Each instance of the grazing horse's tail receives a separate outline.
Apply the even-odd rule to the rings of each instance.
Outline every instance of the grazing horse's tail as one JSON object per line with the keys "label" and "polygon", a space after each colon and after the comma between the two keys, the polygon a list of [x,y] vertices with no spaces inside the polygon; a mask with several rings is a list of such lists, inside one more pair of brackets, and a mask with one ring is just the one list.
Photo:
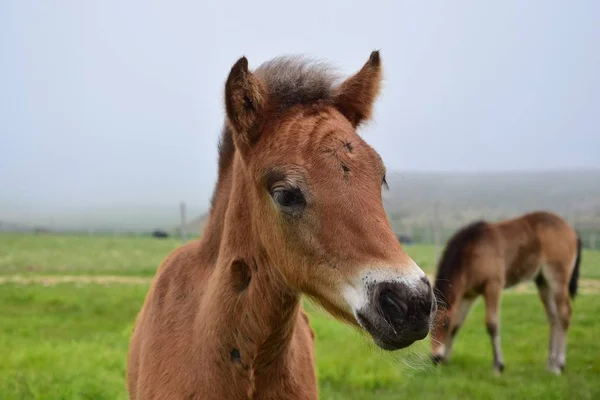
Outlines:
{"label": "grazing horse's tail", "polygon": [[574,299],[577,293],[579,273],[580,268],[582,244],[581,240],[578,236],[577,241],[577,253],[574,267],[569,283],[569,294],[572,299]]}

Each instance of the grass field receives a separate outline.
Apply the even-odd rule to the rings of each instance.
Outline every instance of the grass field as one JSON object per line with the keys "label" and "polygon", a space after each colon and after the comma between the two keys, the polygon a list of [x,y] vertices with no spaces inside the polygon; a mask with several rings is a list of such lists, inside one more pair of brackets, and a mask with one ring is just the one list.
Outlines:
{"label": "grass field", "polygon": [[[180,245],[181,241],[173,239],[158,240],[151,237],[136,237],[44,235],[0,234],[0,275],[100,275],[153,276],[156,269],[169,252]],[[404,247],[407,252],[425,272],[433,274],[435,270],[435,249],[433,245],[415,245]],[[600,279],[600,251],[583,250],[582,278]]]}
{"label": "grass field", "polygon": [[157,267],[170,251],[182,243],[173,239],[158,240],[151,237],[85,236],[0,234],[0,274],[47,275],[65,274],[74,275],[118,275],[153,276]]}
{"label": "grass field", "polygon": [[[483,306],[478,302],[458,337],[452,362],[443,368],[435,368],[428,361],[428,341],[421,341],[408,350],[397,353],[384,353],[373,346],[367,338],[334,320],[311,305],[307,305],[317,337],[317,358],[321,399],[463,399],[467,398],[488,399],[508,398],[513,399],[600,399],[600,294],[588,293],[581,295],[575,303],[569,338],[567,370],[563,376],[555,377],[545,371],[548,327],[537,295],[506,292],[502,307],[502,337],[507,369],[501,377],[493,376],[491,369],[491,350],[483,322]],[[125,399],[125,358],[132,324],[148,288],[147,283],[125,284],[88,284],[76,283],[49,285],[5,283],[0,286],[0,399]],[[151,276],[157,265],[178,242],[148,238],[74,237],[0,235],[0,272],[4,275],[92,275]],[[432,270],[435,255],[432,247],[416,246],[407,248],[408,253],[426,269]],[[600,257],[598,253],[585,252],[582,270],[585,279],[599,278]]]}

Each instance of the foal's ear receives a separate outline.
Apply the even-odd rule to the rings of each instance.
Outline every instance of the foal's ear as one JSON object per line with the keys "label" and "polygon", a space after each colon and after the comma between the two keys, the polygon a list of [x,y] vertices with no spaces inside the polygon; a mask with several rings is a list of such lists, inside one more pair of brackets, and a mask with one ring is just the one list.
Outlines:
{"label": "foal's ear", "polygon": [[248,68],[248,61],[245,57],[241,57],[233,66],[227,79],[225,86],[225,102],[227,117],[230,124],[233,130],[233,136],[236,147],[243,153],[246,148],[255,142],[258,137],[259,127],[262,117],[266,100],[266,91],[260,79],[251,73]]}
{"label": "foal's ear", "polygon": [[335,105],[344,116],[351,122],[354,127],[369,119],[372,113],[374,103],[379,93],[382,79],[382,71],[379,51],[373,51],[369,59],[360,71],[343,82],[339,88],[335,100]]}

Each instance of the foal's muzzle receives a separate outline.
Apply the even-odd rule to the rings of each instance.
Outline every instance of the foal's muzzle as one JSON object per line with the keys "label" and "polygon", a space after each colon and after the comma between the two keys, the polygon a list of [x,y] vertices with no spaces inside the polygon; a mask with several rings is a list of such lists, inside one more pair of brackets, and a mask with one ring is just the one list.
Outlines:
{"label": "foal's muzzle", "polygon": [[370,333],[377,345],[386,350],[397,350],[408,346],[418,340],[425,338],[429,332],[437,307],[432,288],[427,278],[424,277],[408,283],[401,281],[390,281],[378,283],[372,286],[369,291],[369,303],[356,313],[359,323]]}

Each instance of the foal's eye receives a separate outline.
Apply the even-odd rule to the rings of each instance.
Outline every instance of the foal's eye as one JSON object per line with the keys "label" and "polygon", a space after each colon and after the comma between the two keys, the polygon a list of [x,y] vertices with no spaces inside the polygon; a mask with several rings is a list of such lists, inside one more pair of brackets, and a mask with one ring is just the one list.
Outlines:
{"label": "foal's eye", "polygon": [[382,183],[383,189],[384,187],[387,191],[389,188],[388,184],[387,182],[385,174],[382,179]]}
{"label": "foal's eye", "polygon": [[272,190],[272,197],[282,208],[287,209],[293,211],[298,211],[305,206],[305,200],[303,195],[300,189],[296,188],[290,188],[278,187]]}

